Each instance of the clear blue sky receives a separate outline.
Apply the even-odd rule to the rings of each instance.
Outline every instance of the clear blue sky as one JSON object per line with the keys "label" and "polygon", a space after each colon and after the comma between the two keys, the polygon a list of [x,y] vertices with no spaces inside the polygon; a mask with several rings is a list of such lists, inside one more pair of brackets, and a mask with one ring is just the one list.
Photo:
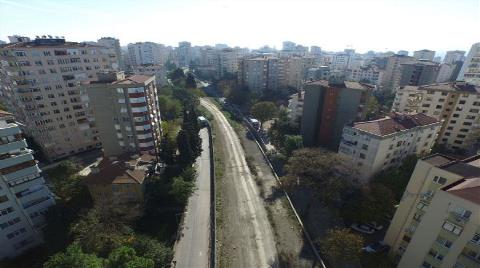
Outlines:
{"label": "clear blue sky", "polygon": [[0,40],[7,40],[8,35],[18,34],[33,37],[37,35],[62,35],[72,41],[94,41],[103,36],[112,36],[120,39],[122,45],[139,41],[152,41],[174,46],[180,41],[187,40],[196,45],[223,43],[233,46],[245,46],[256,48],[266,44],[280,48],[282,41],[289,40],[308,46],[317,45],[327,50],[341,50],[349,46],[361,52],[369,50],[383,51],[390,50],[396,51],[402,49],[411,51],[424,48],[440,51],[456,49],[468,50],[473,43],[480,42],[480,0],[331,0],[186,0],[129,1],[123,0],[0,0]]}

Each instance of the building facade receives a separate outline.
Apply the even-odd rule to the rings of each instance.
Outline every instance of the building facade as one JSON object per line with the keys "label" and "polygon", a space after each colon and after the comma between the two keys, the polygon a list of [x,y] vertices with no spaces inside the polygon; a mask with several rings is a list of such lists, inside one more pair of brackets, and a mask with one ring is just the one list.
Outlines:
{"label": "building facade", "polygon": [[154,76],[136,75],[125,77],[123,72],[108,73],[98,74],[99,80],[90,82],[83,85],[86,89],[93,111],[94,116],[98,126],[98,130],[100,138],[103,143],[104,156],[106,157],[140,153],[156,155],[160,143],[161,133],[161,126],[160,112],[158,104],[158,99]]}
{"label": "building facade", "polygon": [[364,108],[367,100],[373,89],[373,86],[356,82],[331,82],[324,80],[309,82],[304,85],[305,94],[304,98],[303,113],[301,123],[301,135],[306,146],[322,146],[337,151],[341,138],[343,128],[346,124],[365,119],[366,112]]}
{"label": "building facade", "polygon": [[401,64],[400,77],[399,82],[397,86],[413,85],[425,85],[435,83],[439,72],[439,64],[431,61],[419,60],[417,61],[412,61],[406,62]]}
{"label": "building facade", "polygon": [[119,40],[115,38],[111,37],[103,37],[99,39],[98,38],[97,43],[98,45],[106,47],[110,49],[110,53],[115,55],[116,62],[112,64],[112,68],[114,69],[125,70],[125,63],[123,58]]}
{"label": "building facade", "polygon": [[464,59],[465,51],[455,50],[453,51],[447,51],[445,56],[443,60],[443,63],[450,64],[452,64],[458,61],[463,61]]}
{"label": "building facade", "polygon": [[409,113],[424,113],[428,115],[444,121],[442,128],[439,133],[438,143],[444,145],[450,149],[456,150],[460,149],[465,150],[470,150],[477,147],[478,139],[478,134],[480,130],[480,87],[463,82],[449,82],[416,87],[412,86],[401,87],[397,91],[392,108],[393,111]]}
{"label": "building facade", "polygon": [[415,267],[478,267],[480,260],[480,155],[461,160],[437,154],[420,159],[417,164],[385,236],[384,241],[391,246],[391,252],[397,261],[400,268]]}
{"label": "building facade", "polygon": [[377,173],[388,168],[400,166],[405,158],[410,155],[422,155],[429,154],[437,138],[437,134],[441,127],[441,122],[434,118],[423,114],[408,114],[392,113],[390,116],[377,120],[362,122],[356,122],[350,125],[344,127],[341,140],[338,151],[340,155],[352,164],[361,182],[365,183]]}
{"label": "building facade", "polygon": [[52,194],[46,185],[40,169],[39,169],[30,149],[28,149],[27,144],[18,125],[14,120],[12,114],[2,111],[0,111],[0,217],[0,259],[15,257],[28,249],[38,245],[43,241],[42,229],[47,225],[45,216],[47,211],[55,202]]}
{"label": "building facade", "polygon": [[114,54],[107,48],[100,46],[71,42],[67,42],[62,38],[37,38],[33,41],[12,43],[0,46],[0,76],[2,91],[2,100],[16,116],[17,120],[25,124],[23,128],[26,134],[34,138],[37,144],[41,146],[44,153],[49,159],[53,160],[100,146],[95,124],[89,108],[86,93],[78,88],[78,82],[90,79],[94,79],[97,72],[112,70],[112,65],[117,61]]}
{"label": "building facade", "polygon": [[465,81],[476,85],[480,85],[480,43],[476,43],[472,45],[472,46],[465,60],[458,76],[457,80],[461,81]]}
{"label": "building facade", "polygon": [[132,67],[132,71],[134,74],[151,76],[155,76],[155,80],[157,87],[161,87],[162,86],[167,85],[167,73],[166,68],[162,65],[143,65],[141,66],[134,66]]}
{"label": "building facade", "polygon": [[435,56],[435,51],[424,49],[422,50],[414,51],[413,56],[415,58],[419,60],[424,60],[433,61]]}
{"label": "building facade", "polygon": [[368,66],[361,67],[347,70],[346,78],[347,80],[363,82],[375,85],[379,85],[382,83],[382,79],[383,71],[379,70],[376,66],[372,65],[368,65]]}
{"label": "building facade", "polygon": [[152,42],[139,42],[132,44],[128,44],[128,52],[129,62],[130,66],[151,65],[162,65],[166,63],[167,57],[166,52],[162,45]]}

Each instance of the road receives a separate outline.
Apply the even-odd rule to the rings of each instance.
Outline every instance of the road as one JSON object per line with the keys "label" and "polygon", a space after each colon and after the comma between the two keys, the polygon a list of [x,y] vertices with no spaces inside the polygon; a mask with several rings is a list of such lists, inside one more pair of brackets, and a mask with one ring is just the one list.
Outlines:
{"label": "road", "polygon": [[202,140],[202,151],[201,156],[197,158],[196,163],[197,176],[196,183],[196,190],[189,199],[183,222],[182,235],[175,247],[174,262],[177,264],[173,267],[180,268],[192,268],[197,267],[206,268],[209,266],[210,212],[210,164],[209,141],[208,132],[206,128],[200,130],[200,136]]}
{"label": "road", "polygon": [[225,171],[223,180],[226,180],[229,186],[222,195],[224,200],[222,200],[224,208],[223,220],[225,224],[222,237],[227,237],[225,241],[221,241],[228,250],[228,254],[230,259],[228,267],[277,267],[278,263],[277,252],[272,228],[268,219],[265,207],[256,184],[255,180],[250,171],[245,160],[245,153],[241,145],[239,138],[221,111],[207,99],[201,99],[200,103],[212,114],[217,124],[214,126],[220,128],[215,132],[223,137],[215,137],[220,139],[224,142],[223,147],[224,154],[223,161],[225,165]]}

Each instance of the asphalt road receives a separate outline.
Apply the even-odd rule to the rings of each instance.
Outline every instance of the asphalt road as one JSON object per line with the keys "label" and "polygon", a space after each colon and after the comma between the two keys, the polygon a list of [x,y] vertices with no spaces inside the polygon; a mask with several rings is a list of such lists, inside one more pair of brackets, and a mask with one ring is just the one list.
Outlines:
{"label": "asphalt road", "polygon": [[175,248],[174,261],[175,267],[182,268],[192,268],[200,267],[205,268],[209,266],[209,241],[210,219],[210,163],[208,131],[204,127],[200,132],[200,136],[202,140],[202,152],[200,157],[196,161],[197,178],[195,183],[196,185],[196,190],[189,199],[183,222],[182,235]]}
{"label": "asphalt road", "polygon": [[234,238],[225,246],[232,248],[233,250],[229,267],[278,267],[277,253],[273,231],[268,219],[263,201],[260,196],[258,188],[245,160],[245,153],[241,145],[239,138],[225,117],[217,107],[205,99],[201,99],[200,104],[210,111],[219,127],[218,132],[223,136],[225,156],[223,160],[226,164],[224,179],[229,181],[233,186],[232,191],[225,194],[226,197],[225,204],[229,206],[223,209],[227,211],[229,236]]}

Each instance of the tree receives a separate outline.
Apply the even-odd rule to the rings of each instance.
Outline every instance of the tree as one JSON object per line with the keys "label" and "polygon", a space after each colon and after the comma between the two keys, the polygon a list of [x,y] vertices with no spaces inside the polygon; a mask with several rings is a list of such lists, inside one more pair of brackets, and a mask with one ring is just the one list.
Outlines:
{"label": "tree", "polygon": [[261,126],[263,126],[263,123],[268,120],[272,119],[276,114],[277,110],[277,108],[273,102],[258,102],[252,106],[251,111],[252,115],[261,122]]}
{"label": "tree", "polygon": [[285,147],[284,147],[286,155],[289,156],[291,155],[293,151],[298,149],[303,148],[303,140],[302,136],[298,135],[286,135],[285,138],[285,142],[284,140]]}
{"label": "tree", "polygon": [[162,119],[167,120],[172,120],[178,118],[180,115],[183,107],[180,101],[176,99],[174,99],[170,96],[166,95],[161,95],[158,97],[158,101],[160,112],[161,110]]}
{"label": "tree", "polygon": [[177,67],[172,61],[168,60],[165,65],[165,67],[167,71],[171,71],[177,68]]}
{"label": "tree", "polygon": [[192,105],[188,107],[188,110],[184,110],[183,121],[182,126],[182,130],[186,131],[190,144],[192,153],[193,153],[192,157],[193,161],[200,155],[202,150],[201,146],[202,142],[199,135],[200,127],[198,121],[198,116],[196,112],[195,107]]}
{"label": "tree", "polygon": [[285,147],[285,139],[287,135],[299,135],[299,127],[298,123],[292,121],[288,116],[288,112],[285,108],[280,108],[278,114],[278,118],[275,119],[268,133],[270,138],[271,143],[279,150],[283,150]]}
{"label": "tree", "polygon": [[179,131],[177,138],[177,142],[179,153],[178,159],[180,164],[183,166],[187,166],[194,162],[195,159],[190,140],[188,133],[184,130],[183,129]]}
{"label": "tree", "polygon": [[176,201],[182,204],[185,204],[190,196],[193,192],[195,188],[193,182],[189,182],[184,180],[181,176],[180,176],[173,178],[172,188],[171,193],[174,197]]}
{"label": "tree", "polygon": [[197,88],[197,84],[196,83],[195,78],[192,73],[188,73],[187,78],[186,76],[185,87],[188,88]]}
{"label": "tree", "polygon": [[173,256],[173,252],[170,248],[154,239],[150,238],[146,236],[137,236],[132,244],[132,246],[139,255],[149,259],[153,260],[155,264],[155,268],[159,268],[166,267],[170,262]]}
{"label": "tree", "polygon": [[366,111],[366,119],[369,120],[373,120],[377,117],[379,116],[380,108],[381,108],[379,102],[378,102],[376,97],[373,96],[369,96],[366,103],[365,107]]}
{"label": "tree", "polygon": [[252,98],[252,94],[250,89],[246,86],[242,86],[238,85],[233,87],[228,92],[226,96],[228,102],[231,103],[241,106],[247,106],[249,105]]}
{"label": "tree", "polygon": [[405,158],[401,166],[389,169],[381,172],[372,179],[372,182],[382,184],[393,192],[396,201],[399,202],[403,194],[412,174],[418,160],[418,157],[415,155],[410,155]]}
{"label": "tree", "polygon": [[184,72],[181,68],[176,68],[167,75],[170,80],[171,80],[173,84],[178,85],[176,84],[181,84],[181,81],[186,79]]}
{"label": "tree", "polygon": [[75,243],[69,246],[68,246],[65,252],[58,253],[50,257],[48,261],[42,266],[45,268],[99,268],[103,267],[101,258],[99,258],[93,254],[87,254],[83,252],[79,244]]}
{"label": "tree", "polygon": [[142,257],[137,256],[134,249],[127,246],[122,246],[117,248],[110,253],[106,262],[106,268],[154,268],[154,261],[150,259]]}
{"label": "tree", "polygon": [[132,208],[124,207],[118,207],[108,204],[109,205],[98,206],[94,207],[81,217],[80,220],[71,226],[71,232],[74,236],[74,240],[79,243],[86,252],[91,253],[96,253],[100,256],[107,256],[112,250],[121,246],[134,234],[130,226],[130,225],[138,214],[138,212]]}
{"label": "tree", "polygon": [[321,250],[332,262],[353,261],[358,261],[361,255],[361,249],[364,242],[362,237],[357,234],[351,233],[349,229],[343,228],[341,229],[337,229],[329,230],[325,239],[319,241],[321,246]]}

